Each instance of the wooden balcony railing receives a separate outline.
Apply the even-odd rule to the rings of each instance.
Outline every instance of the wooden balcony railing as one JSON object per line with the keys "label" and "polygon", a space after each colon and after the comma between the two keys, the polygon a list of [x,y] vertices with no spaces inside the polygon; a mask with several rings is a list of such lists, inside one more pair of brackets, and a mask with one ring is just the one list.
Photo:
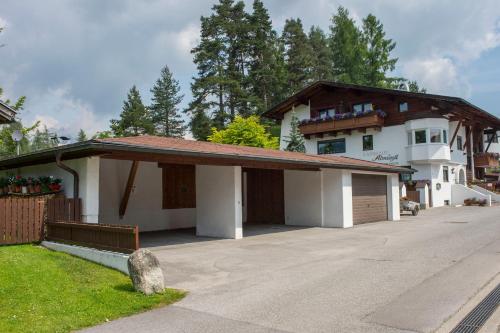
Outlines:
{"label": "wooden balcony railing", "polygon": [[343,131],[348,130],[365,128],[382,127],[384,124],[384,118],[379,114],[374,112],[370,114],[346,119],[334,120],[324,120],[315,122],[311,122],[300,124],[299,127],[301,133],[306,136],[314,134]]}
{"label": "wooden balcony railing", "polygon": [[498,154],[494,153],[479,153],[474,155],[474,165],[475,167],[486,168],[494,168],[499,166],[499,158]]}

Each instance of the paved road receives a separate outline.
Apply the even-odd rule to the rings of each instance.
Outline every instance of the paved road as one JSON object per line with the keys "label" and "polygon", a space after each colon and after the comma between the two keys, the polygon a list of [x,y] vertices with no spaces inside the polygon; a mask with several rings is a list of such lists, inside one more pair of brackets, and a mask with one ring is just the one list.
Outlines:
{"label": "paved road", "polygon": [[[436,208],[424,211],[418,217],[405,217],[399,222],[384,222],[364,225],[349,229],[293,228],[281,227],[270,229],[276,232],[257,235],[238,240],[218,240],[194,242],[188,237],[179,237],[172,242],[178,245],[151,247],[160,259],[169,286],[189,290],[190,294],[178,304],[115,321],[87,330],[87,332],[356,332],[429,332],[436,329],[493,278],[500,273],[500,207],[488,207]],[[257,234],[264,229],[255,228],[248,231]]]}

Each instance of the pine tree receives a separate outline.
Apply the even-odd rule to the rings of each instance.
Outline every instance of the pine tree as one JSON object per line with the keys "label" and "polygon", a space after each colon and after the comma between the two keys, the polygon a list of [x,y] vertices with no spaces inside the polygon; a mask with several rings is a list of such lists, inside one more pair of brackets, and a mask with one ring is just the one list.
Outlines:
{"label": "pine tree", "polygon": [[333,80],[333,66],[332,59],[331,50],[328,46],[328,40],[324,32],[318,27],[312,26],[309,33],[309,43],[311,47],[312,54],[311,76],[314,81],[321,80]]}
{"label": "pine tree", "polygon": [[287,142],[286,151],[299,152],[305,153],[305,145],[304,138],[299,129],[299,121],[296,116],[294,111],[292,111],[291,121],[290,126],[291,124],[290,133],[288,137],[287,135],[285,142]]}
{"label": "pine tree", "polygon": [[148,110],[143,104],[140,94],[135,85],[130,90],[127,96],[127,100],[125,101],[120,115],[120,119],[115,119],[111,120],[111,130],[115,136],[137,136],[147,134],[151,134],[153,131],[153,126],[150,119]]}
{"label": "pine tree", "polygon": [[286,84],[286,78],[283,74],[284,71],[283,62],[279,62],[282,57],[279,43],[276,31],[273,29],[271,20],[268,12],[261,0],[254,0],[253,5],[253,12],[250,16],[249,20],[250,24],[249,33],[249,47],[250,57],[248,75],[250,93],[250,97],[254,113],[260,114],[267,110],[270,106],[278,101],[279,92]]}
{"label": "pine tree", "polygon": [[408,81],[408,87],[410,92],[422,93],[426,93],[427,92],[425,88],[420,88],[417,82],[418,81]]}
{"label": "pine tree", "polygon": [[354,21],[349,15],[349,11],[345,8],[340,6],[337,13],[332,18],[332,24],[330,27],[330,37],[329,45],[332,56],[332,62],[334,66],[333,74],[335,80],[347,83],[361,84],[365,83],[364,71],[366,52],[366,47],[362,40],[362,36],[361,32],[356,25]]}
{"label": "pine tree", "polygon": [[[232,0],[221,0],[212,8],[213,14],[209,17],[201,17],[201,36],[199,44],[191,51],[194,55],[194,61],[198,70],[197,76],[191,86],[193,98],[187,110],[192,116],[191,122],[200,120],[201,110],[206,115],[210,115],[212,126],[220,129],[224,127],[228,120],[234,119],[236,114],[248,114],[250,98],[247,93],[245,77],[248,59],[248,38],[249,24],[248,16],[244,10],[244,3],[240,1],[236,3]],[[200,129],[204,122],[197,124],[191,124],[191,128]],[[203,133],[192,133],[196,137],[204,137]]]}
{"label": "pine tree", "polygon": [[393,82],[398,78],[391,78],[387,76],[388,72],[393,71],[398,60],[397,58],[391,58],[391,53],[397,44],[390,39],[385,38],[386,33],[383,28],[383,25],[374,15],[370,14],[363,20],[362,33],[362,40],[366,47],[365,62],[365,79],[364,84],[379,87],[391,87]]}
{"label": "pine tree", "polygon": [[161,70],[161,76],[156,82],[151,91],[153,95],[152,100],[152,104],[149,108],[150,112],[150,116],[154,127],[154,131],[156,135],[171,137],[183,137],[186,129],[184,122],[178,110],[179,103],[181,103],[183,96],[179,94],[180,88],[178,81],[174,79],[167,65]]}
{"label": "pine tree", "polygon": [[88,138],[86,134],[83,129],[80,129],[77,135],[77,140],[75,141],[79,142],[83,142],[88,140]]}
{"label": "pine tree", "polygon": [[197,109],[197,110],[193,112],[193,116],[190,125],[190,129],[193,136],[196,140],[206,141],[211,132],[211,128],[212,121],[209,116],[205,113],[205,111],[201,109]]}
{"label": "pine tree", "polygon": [[285,49],[285,60],[289,90],[289,94],[295,93],[312,81],[311,73],[312,59],[312,51],[308,42],[307,36],[304,32],[301,20],[298,18],[296,19],[287,19],[283,31],[282,37]]}
{"label": "pine tree", "polygon": [[46,126],[44,126],[43,130],[36,129],[36,130],[31,141],[31,150],[34,151],[50,148],[57,146],[57,141],[52,139],[55,137],[57,138],[57,134],[50,134]]}

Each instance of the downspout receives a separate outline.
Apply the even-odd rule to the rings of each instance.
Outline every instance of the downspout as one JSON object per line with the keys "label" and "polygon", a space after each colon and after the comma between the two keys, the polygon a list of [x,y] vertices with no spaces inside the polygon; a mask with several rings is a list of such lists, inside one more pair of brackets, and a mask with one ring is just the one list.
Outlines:
{"label": "downspout", "polygon": [[56,156],[56,165],[60,168],[72,174],[73,176],[74,183],[73,188],[73,198],[75,199],[79,198],[79,175],[77,171],[73,169],[62,163],[61,159],[62,153],[57,151]]}

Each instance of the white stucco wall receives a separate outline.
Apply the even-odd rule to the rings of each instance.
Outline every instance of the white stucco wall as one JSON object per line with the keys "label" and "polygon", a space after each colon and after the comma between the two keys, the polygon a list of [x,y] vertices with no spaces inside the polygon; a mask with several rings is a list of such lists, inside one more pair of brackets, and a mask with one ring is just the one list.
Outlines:
{"label": "white stucco wall", "polygon": [[285,211],[285,222],[287,225],[308,226],[322,226],[323,214],[322,183],[322,173],[319,171],[308,171],[284,170],[284,189]]}
{"label": "white stucco wall", "polygon": [[475,198],[479,200],[485,199],[487,201],[487,205],[491,207],[491,195],[484,194],[475,190],[460,184],[452,184],[452,198],[451,205],[463,205],[465,199]]}
{"label": "white stucco wall", "polygon": [[[292,116],[292,112],[288,112],[284,114],[284,118],[281,123],[280,138],[280,148],[281,150],[285,149],[288,144],[286,140],[290,133],[291,126],[290,125]],[[310,109],[308,105],[302,105],[304,104],[294,107],[295,115],[299,120],[308,119],[310,118]]]}
{"label": "white stucco wall", "polygon": [[323,169],[323,221],[322,226],[327,227],[348,228],[353,226],[352,190],[352,176],[351,172],[347,170]]}
{"label": "white stucco wall", "polygon": [[395,221],[400,220],[400,208],[399,203],[400,199],[399,186],[399,179],[398,174],[388,174],[387,177],[387,200],[388,208],[387,206],[388,214],[388,221]]}
{"label": "white stucco wall", "polygon": [[[63,161],[63,163],[78,172],[80,181],[79,184],[79,195],[82,200],[82,221],[90,223],[98,223],[99,205],[99,157],[90,157]],[[63,180],[63,191],[66,197],[73,198],[73,187],[74,181],[72,175],[66,171],[60,168],[54,163],[43,164],[4,171],[0,172],[0,176],[20,175],[26,177],[54,176]]]}
{"label": "white stucco wall", "polygon": [[196,231],[198,236],[203,236],[229,238],[239,239],[243,237],[242,228],[242,174],[240,166],[216,166],[196,165],[196,198],[197,204]]}
{"label": "white stucco wall", "polygon": [[101,174],[99,187],[101,192],[99,211],[100,223],[111,224],[138,225],[140,231],[151,231],[194,227],[196,223],[196,208],[180,209],[162,209],[162,170],[157,163],[149,162],[139,162],[138,168],[134,184],[129,200],[126,212],[123,219],[119,219],[119,207],[126,185],[132,161],[101,159],[100,164]]}
{"label": "white stucco wall", "polygon": [[[410,166],[418,172],[413,175],[413,180],[432,180],[432,198],[433,206],[438,207],[444,205],[445,200],[451,201],[451,183],[458,183],[458,176],[461,169],[466,170],[467,159],[463,151],[457,150],[457,139],[450,148],[449,144],[457,126],[458,122],[451,122],[446,119],[430,118],[424,118],[408,121],[403,125],[383,127],[380,132],[369,128],[364,134],[353,129],[351,135],[340,134],[335,137],[326,135],[322,138],[311,137],[305,140],[306,153],[317,154],[317,147],[318,141],[325,141],[344,138],[346,142],[346,152],[338,155],[356,158],[365,160],[404,166]],[[427,144],[408,146],[407,132],[422,129],[428,130],[432,128],[437,128],[447,130],[447,144],[441,143],[430,143],[429,132],[427,130]],[[287,112],[282,122],[282,149],[283,147],[283,135],[288,135],[290,128],[291,112]],[[363,151],[362,140],[363,135],[373,135],[373,151]],[[296,115],[301,119],[309,119],[309,108],[305,105],[295,108]],[[445,165],[449,167],[449,184],[442,181],[442,169]],[[460,126],[458,133],[462,138],[462,144],[465,143],[465,126]],[[441,184],[441,188],[438,192],[436,186],[437,182]],[[496,147],[492,145],[489,151],[495,151]],[[410,162],[411,159],[418,159],[418,162]]]}

